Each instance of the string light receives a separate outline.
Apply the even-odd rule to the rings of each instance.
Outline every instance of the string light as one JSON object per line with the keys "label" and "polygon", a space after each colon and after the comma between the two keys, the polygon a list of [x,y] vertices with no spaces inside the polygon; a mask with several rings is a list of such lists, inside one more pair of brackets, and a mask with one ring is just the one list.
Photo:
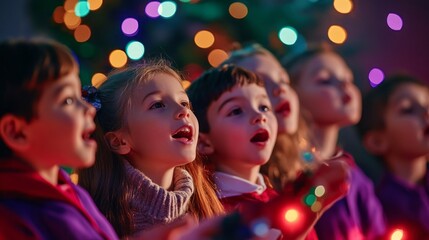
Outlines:
{"label": "string light", "polygon": [[248,9],[246,5],[244,3],[238,2],[233,2],[229,7],[229,12],[232,17],[238,19],[242,19],[246,17],[248,13]]}
{"label": "string light", "polygon": [[126,65],[127,61],[127,56],[125,52],[117,49],[118,50],[113,50],[109,56],[109,61],[112,66],[112,67],[119,68],[120,68]]}
{"label": "string light", "polygon": [[384,74],[382,70],[378,68],[375,68],[371,69],[368,75],[368,76],[370,83],[371,86],[374,87],[380,84],[384,79]]}
{"label": "string light", "polygon": [[91,80],[91,84],[96,87],[99,87],[106,79],[107,81],[107,79],[106,75],[105,75],[101,73],[96,73],[92,76]]}
{"label": "string light", "polygon": [[394,13],[389,13],[387,17],[387,23],[389,27],[390,28],[395,31],[400,31],[402,29],[403,25],[403,23],[402,18],[398,15]]}
{"label": "string light", "polygon": [[329,27],[328,32],[328,36],[331,41],[337,44],[341,44],[345,42],[347,38],[347,34],[346,30],[342,27],[338,25],[333,25]]}
{"label": "string light", "polygon": [[293,27],[288,26],[283,28],[279,31],[279,38],[284,44],[288,45],[292,45],[296,42],[298,37],[297,32]]}
{"label": "string light", "polygon": [[204,30],[200,30],[202,31],[197,32],[194,38],[194,41],[197,46],[201,48],[208,48],[212,46],[215,40],[214,36],[210,31]]}
{"label": "string light", "polygon": [[217,67],[224,61],[228,58],[228,54],[223,50],[219,49],[215,49],[211,51],[208,56],[208,61],[212,67]]}

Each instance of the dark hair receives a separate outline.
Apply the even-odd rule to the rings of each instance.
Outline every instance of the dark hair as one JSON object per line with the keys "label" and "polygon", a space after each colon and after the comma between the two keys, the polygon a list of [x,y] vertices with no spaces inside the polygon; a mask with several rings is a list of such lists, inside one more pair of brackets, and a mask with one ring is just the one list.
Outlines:
{"label": "dark hair", "polygon": [[[97,112],[95,121],[97,126],[95,137],[98,145],[95,164],[90,168],[79,170],[79,184],[87,190],[100,210],[106,217],[113,226],[119,237],[133,234],[137,229],[133,229],[132,213],[130,205],[131,199],[129,194],[131,187],[127,178],[125,169],[124,156],[114,153],[110,148],[104,136],[108,132],[117,130],[123,127],[127,127],[124,121],[124,117],[131,105],[131,98],[133,90],[139,85],[153,78],[156,74],[161,73],[169,74],[181,82],[181,78],[176,71],[172,69],[167,61],[163,60],[154,60],[118,71],[111,74],[108,78],[99,88],[97,93],[101,103],[101,109]],[[216,195],[213,185],[204,171],[201,160],[197,157],[194,161],[183,166],[190,174],[194,180],[195,191],[192,195],[188,212],[200,219],[211,217],[223,213],[223,208]]]}
{"label": "dark hair", "polygon": [[[18,40],[7,40],[0,43],[0,77],[0,118],[7,114],[12,114],[16,116],[24,118],[28,122],[37,117],[37,105],[47,85],[67,75],[73,71],[78,71],[78,65],[68,48],[61,44],[52,40],[44,39]],[[7,157],[11,155],[11,151],[1,139],[0,141],[0,157]]]}
{"label": "dark hair", "polygon": [[373,130],[379,130],[384,128],[385,124],[384,120],[386,108],[390,99],[391,95],[400,87],[405,84],[413,84],[424,87],[429,89],[429,86],[418,79],[414,77],[407,75],[393,75],[386,78],[384,81],[374,88],[373,88],[364,96],[362,106],[362,116],[360,121],[357,125],[358,132],[362,138],[366,133]]}
{"label": "dark hair", "polygon": [[218,68],[213,68],[204,72],[200,77],[193,81],[189,88],[187,89],[187,93],[192,104],[193,109],[200,125],[200,132],[207,133],[211,130],[210,129],[207,118],[207,111],[211,103],[219,98],[224,92],[229,91],[234,87],[238,85],[241,86],[254,83],[262,87],[264,86],[263,81],[255,74],[243,68],[232,65],[224,65]]}

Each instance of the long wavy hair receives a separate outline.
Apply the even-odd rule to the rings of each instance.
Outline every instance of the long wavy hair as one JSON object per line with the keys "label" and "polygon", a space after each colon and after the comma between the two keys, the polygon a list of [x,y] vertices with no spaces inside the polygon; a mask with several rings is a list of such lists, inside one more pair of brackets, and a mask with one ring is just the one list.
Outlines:
{"label": "long wavy hair", "polygon": [[[131,186],[127,179],[123,158],[124,157],[111,151],[105,137],[105,133],[117,130],[121,128],[126,124],[124,118],[131,100],[131,92],[137,86],[153,78],[157,74],[162,73],[169,74],[181,82],[182,78],[165,60],[156,60],[142,65],[134,66],[118,72],[114,72],[98,89],[98,95],[102,106],[96,115],[96,127],[95,138],[98,144],[95,163],[93,167],[78,171],[79,178],[78,183],[89,192],[100,210],[110,222],[120,237],[132,234],[139,229],[133,229],[129,194]],[[223,208],[217,197],[214,189],[214,185],[209,179],[204,169],[200,158],[197,156],[196,160],[183,166],[190,174],[193,178],[195,189],[194,193],[191,198],[188,212],[197,218],[202,219],[218,215],[224,212]]]}

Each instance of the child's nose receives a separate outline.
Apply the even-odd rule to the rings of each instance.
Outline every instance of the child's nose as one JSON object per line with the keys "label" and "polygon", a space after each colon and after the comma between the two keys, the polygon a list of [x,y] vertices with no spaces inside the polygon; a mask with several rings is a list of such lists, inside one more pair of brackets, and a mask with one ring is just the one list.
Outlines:
{"label": "child's nose", "polygon": [[265,114],[258,112],[256,114],[255,112],[255,116],[252,119],[252,124],[265,123],[267,120]]}
{"label": "child's nose", "polygon": [[190,109],[186,107],[182,106],[180,106],[180,108],[177,113],[176,115],[176,119],[180,119],[189,117],[190,115]]}

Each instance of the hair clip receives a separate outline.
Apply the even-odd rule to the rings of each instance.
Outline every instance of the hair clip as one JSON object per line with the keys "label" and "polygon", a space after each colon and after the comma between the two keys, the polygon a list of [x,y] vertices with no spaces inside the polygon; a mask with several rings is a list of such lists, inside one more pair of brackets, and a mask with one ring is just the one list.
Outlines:
{"label": "hair clip", "polygon": [[101,109],[101,101],[98,96],[98,89],[93,86],[87,85],[82,87],[82,96],[84,100],[92,105],[96,110],[97,111]]}

